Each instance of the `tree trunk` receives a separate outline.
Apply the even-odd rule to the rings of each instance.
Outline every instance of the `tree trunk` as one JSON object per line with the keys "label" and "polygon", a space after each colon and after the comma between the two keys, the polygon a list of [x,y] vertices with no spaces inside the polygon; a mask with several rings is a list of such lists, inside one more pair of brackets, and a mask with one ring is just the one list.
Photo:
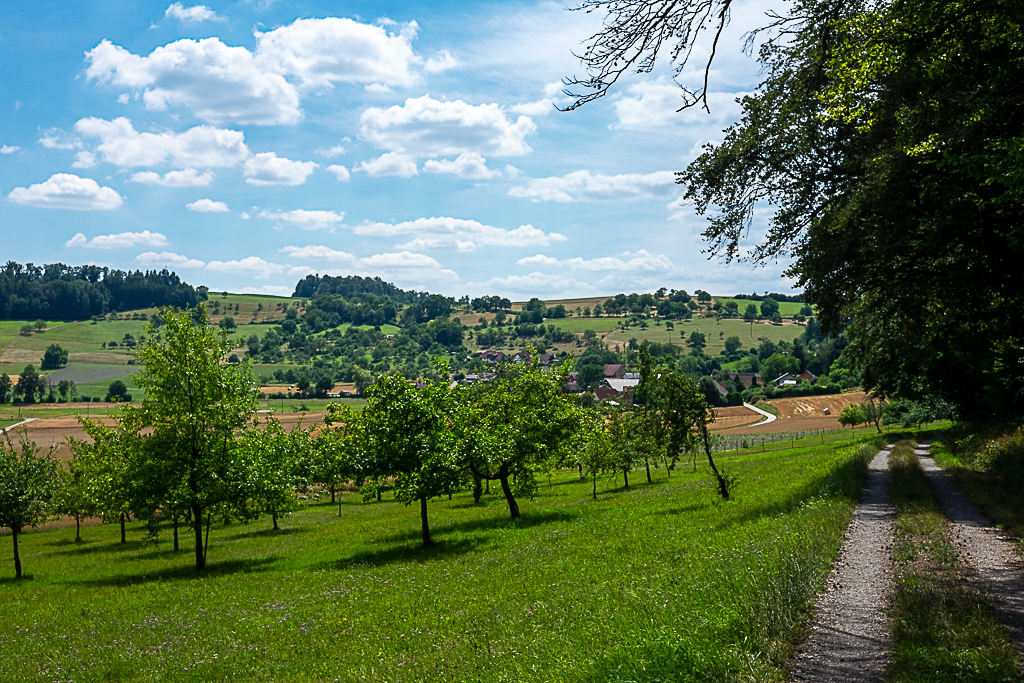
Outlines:
{"label": "tree trunk", "polygon": [[126,541],[126,524],[125,515],[122,513],[120,516],[120,543],[125,545]]}
{"label": "tree trunk", "polygon": [[483,490],[482,481],[481,477],[474,472],[473,475],[473,495],[475,503],[479,504],[482,496]]}
{"label": "tree trunk", "polygon": [[81,542],[80,527],[81,517],[80,513],[75,515],[76,523],[76,537],[75,542],[77,543]]}
{"label": "tree trunk", "polygon": [[624,481],[624,488],[628,490],[628,468],[624,467],[623,469]]}
{"label": "tree trunk", "polygon": [[650,469],[649,457],[645,454],[645,463],[647,480],[649,484],[652,483],[652,479]]}
{"label": "tree trunk", "polygon": [[331,496],[331,503],[332,505],[336,503],[336,488],[334,483],[332,482],[330,486]]}
{"label": "tree trunk", "polygon": [[512,493],[509,483],[507,474],[501,474],[499,477],[503,492],[509,507],[510,514],[512,519],[518,519],[520,516],[520,512],[519,507]]}
{"label": "tree trunk", "polygon": [[423,547],[429,547],[435,545],[431,538],[428,520],[428,510],[427,499],[425,496],[420,498],[421,508],[421,516],[422,538]]}
{"label": "tree trunk", "polygon": [[278,521],[278,517],[276,512],[273,512],[272,514],[273,526],[273,530],[278,532],[279,528]]}
{"label": "tree trunk", "polygon": [[195,562],[196,570],[204,570],[206,565],[203,541],[202,511],[198,506],[194,506],[192,510],[195,541]]}
{"label": "tree trunk", "polygon": [[174,552],[179,552],[179,538],[178,519],[175,515],[173,518],[173,548]]}
{"label": "tree trunk", "polygon": [[579,481],[585,481],[585,477],[583,471],[582,462],[578,463],[579,475]]}
{"label": "tree trunk", "polygon": [[710,447],[709,435],[706,429],[703,429],[703,437],[706,454],[713,472],[718,482],[720,495],[725,500],[729,500],[729,492],[727,483],[718,470],[713,460],[712,453]]}
{"label": "tree trunk", "polygon": [[597,472],[596,469],[593,473],[593,499],[596,500],[597,498],[597,488],[596,484],[597,476]]}
{"label": "tree trunk", "polygon": [[12,533],[15,569],[16,579],[22,579],[22,568],[19,551],[18,541],[19,529],[15,528],[12,528]]}

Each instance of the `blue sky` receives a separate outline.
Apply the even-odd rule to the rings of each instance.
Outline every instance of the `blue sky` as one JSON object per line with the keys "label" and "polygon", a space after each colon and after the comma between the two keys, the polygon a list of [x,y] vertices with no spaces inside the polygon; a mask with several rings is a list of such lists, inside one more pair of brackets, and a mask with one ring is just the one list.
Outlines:
{"label": "blue sky", "polygon": [[[705,220],[683,203],[672,177],[738,115],[735,97],[755,87],[759,68],[739,50],[743,33],[763,19],[768,2],[738,2],[713,75],[712,111],[675,113],[680,96],[667,71],[625,79],[613,94],[573,112],[560,113],[562,78],[583,72],[571,52],[600,26],[601,16],[567,11],[559,3],[473,2],[169,2],[64,0],[0,5],[0,217],[7,261],[100,265],[126,269],[171,268],[189,282],[219,290],[290,295],[296,281],[310,272],[379,276],[400,286],[454,295],[500,294],[514,298],[606,295],[667,287],[708,290],[716,294],[789,289],[780,264],[758,268],[707,261],[700,236]],[[759,213],[751,239],[764,227]]]}

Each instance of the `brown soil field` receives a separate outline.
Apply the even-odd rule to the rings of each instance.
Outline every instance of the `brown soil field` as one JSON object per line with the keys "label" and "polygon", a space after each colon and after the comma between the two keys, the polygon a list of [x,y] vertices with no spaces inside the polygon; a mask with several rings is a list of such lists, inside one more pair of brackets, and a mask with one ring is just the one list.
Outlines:
{"label": "brown soil field", "polygon": [[714,431],[718,431],[752,424],[764,419],[762,415],[742,406],[724,407],[715,409],[716,419],[711,428]]}
{"label": "brown soil field", "polygon": [[[771,423],[754,427],[731,426],[721,430],[724,434],[743,433],[773,433],[818,430],[833,430],[839,428],[838,415],[845,406],[863,401],[866,394],[862,392],[844,394],[791,398],[769,401],[770,405],[779,411],[779,418]],[[830,411],[831,415],[825,415],[823,411],[827,407]]]}

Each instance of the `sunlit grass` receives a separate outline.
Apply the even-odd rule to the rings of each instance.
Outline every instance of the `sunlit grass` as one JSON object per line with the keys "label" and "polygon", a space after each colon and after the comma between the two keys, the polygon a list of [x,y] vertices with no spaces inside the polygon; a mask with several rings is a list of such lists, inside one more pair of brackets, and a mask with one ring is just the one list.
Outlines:
{"label": "sunlit grass", "polygon": [[[182,532],[182,552],[173,553],[167,529],[156,544],[143,540],[141,526],[132,524],[127,545],[119,545],[116,525],[85,528],[83,543],[75,544],[73,529],[30,533],[21,539],[28,581],[0,581],[0,680],[347,681],[533,681],[785,680],[784,664],[840,544],[866,465],[852,450],[799,441],[793,450],[720,456],[720,464],[740,481],[734,502],[720,502],[705,468],[655,471],[655,483],[621,490],[621,477],[602,478],[597,502],[589,500],[590,486],[568,471],[543,480],[536,501],[523,505],[523,519],[513,524],[500,496],[486,496],[478,506],[466,492],[430,503],[436,549],[419,549],[418,510],[389,501],[368,503],[346,493],[339,506],[317,503],[284,520],[282,532],[271,532],[268,524],[214,526],[210,540],[209,571],[198,577],[192,569],[191,536]],[[0,572],[10,563],[9,541],[0,554]]]}

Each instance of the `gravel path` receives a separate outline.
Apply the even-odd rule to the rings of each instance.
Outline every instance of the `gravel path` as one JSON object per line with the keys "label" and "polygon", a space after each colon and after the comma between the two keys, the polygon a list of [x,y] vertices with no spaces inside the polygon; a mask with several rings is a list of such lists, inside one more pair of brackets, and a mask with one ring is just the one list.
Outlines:
{"label": "gravel path", "polygon": [[1014,545],[954,484],[952,476],[935,464],[928,451],[929,444],[922,444],[915,451],[939,499],[949,523],[950,537],[958,549],[961,562],[969,575],[985,593],[991,596],[993,605],[1000,613],[1003,623],[1020,649],[1024,652],[1024,562],[1014,549]]}
{"label": "gravel path", "polygon": [[830,682],[853,683],[882,680],[890,637],[889,621],[882,611],[892,579],[891,552],[894,534],[894,510],[888,495],[888,446],[874,458],[870,466],[861,499],[856,508],[837,562],[828,580],[825,592],[817,602],[815,619],[808,639],[801,647],[791,667],[791,682]]}
{"label": "gravel path", "polygon": [[743,406],[762,415],[765,419],[748,426],[756,426],[768,424],[773,422],[777,419],[775,415],[759,408],[749,403],[744,402]]}

